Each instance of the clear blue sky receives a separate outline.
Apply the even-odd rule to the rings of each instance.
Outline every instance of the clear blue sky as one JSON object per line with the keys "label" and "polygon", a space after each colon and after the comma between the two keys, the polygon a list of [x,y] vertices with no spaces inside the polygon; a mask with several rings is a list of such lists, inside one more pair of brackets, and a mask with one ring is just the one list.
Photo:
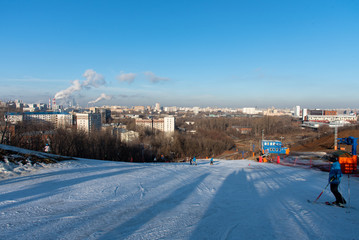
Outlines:
{"label": "clear blue sky", "polygon": [[273,1],[261,0],[214,1],[182,1],[154,0],[100,1],[60,0],[33,1],[0,0],[0,100],[21,99],[27,102],[47,102],[56,95],[59,103],[73,98],[85,107],[91,101],[100,100],[93,105],[153,105],[158,102],[165,106],[272,107],[292,107],[296,105],[312,108],[359,108],[359,0],[292,0]]}

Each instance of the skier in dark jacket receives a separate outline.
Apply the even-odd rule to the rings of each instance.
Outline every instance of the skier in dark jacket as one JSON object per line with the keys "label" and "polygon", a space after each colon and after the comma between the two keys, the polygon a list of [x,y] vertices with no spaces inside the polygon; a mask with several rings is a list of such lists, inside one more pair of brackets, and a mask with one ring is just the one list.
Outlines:
{"label": "skier in dark jacket", "polygon": [[344,206],[345,203],[346,205],[346,201],[338,190],[338,187],[340,183],[342,176],[341,167],[339,161],[338,163],[338,159],[335,159],[331,166],[331,168],[329,174],[329,180],[331,192],[332,192],[336,199],[337,200],[333,203],[340,206]]}

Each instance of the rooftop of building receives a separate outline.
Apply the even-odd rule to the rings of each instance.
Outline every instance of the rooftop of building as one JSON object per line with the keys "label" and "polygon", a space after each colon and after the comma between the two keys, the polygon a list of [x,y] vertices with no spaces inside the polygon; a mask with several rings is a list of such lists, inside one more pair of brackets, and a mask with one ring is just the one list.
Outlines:
{"label": "rooftop of building", "polygon": [[71,113],[65,112],[9,112],[5,114],[10,115],[57,115],[61,114],[64,115],[68,115]]}

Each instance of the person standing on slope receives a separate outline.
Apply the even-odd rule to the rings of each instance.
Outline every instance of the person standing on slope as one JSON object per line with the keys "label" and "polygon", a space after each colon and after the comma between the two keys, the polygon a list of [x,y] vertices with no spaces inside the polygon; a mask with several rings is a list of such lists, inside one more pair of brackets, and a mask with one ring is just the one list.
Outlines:
{"label": "person standing on slope", "polygon": [[337,158],[335,158],[334,161],[331,166],[329,174],[329,180],[331,192],[332,192],[336,199],[337,200],[333,203],[340,206],[344,206],[345,203],[346,205],[346,201],[338,190],[338,187],[341,181],[342,175],[340,163],[339,163]]}
{"label": "person standing on slope", "polygon": [[210,161],[210,165],[213,165],[213,156]]}
{"label": "person standing on slope", "polygon": [[44,151],[47,153],[51,152],[50,151],[50,147],[48,143],[47,142],[44,148]]}
{"label": "person standing on slope", "polygon": [[193,162],[196,166],[197,165],[197,161],[195,155],[193,158]]}

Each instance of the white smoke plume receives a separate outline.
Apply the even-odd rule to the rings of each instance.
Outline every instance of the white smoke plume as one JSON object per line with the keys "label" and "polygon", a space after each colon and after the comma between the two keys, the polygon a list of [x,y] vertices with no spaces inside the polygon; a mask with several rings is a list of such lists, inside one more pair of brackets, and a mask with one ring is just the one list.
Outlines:
{"label": "white smoke plume", "polygon": [[137,75],[138,74],[132,73],[122,73],[116,77],[118,81],[122,82],[126,82],[131,83],[133,82]]}
{"label": "white smoke plume", "polygon": [[75,91],[80,91],[82,88],[81,84],[79,80],[76,80],[72,82],[70,87],[55,94],[55,99],[62,99],[70,97],[72,93],[77,92]]}
{"label": "white smoke plume", "polygon": [[80,80],[76,80],[70,83],[72,84],[70,87],[55,94],[55,99],[65,99],[71,97],[71,95],[75,92],[80,91],[84,88],[88,89],[92,87],[96,87],[97,88],[105,84],[106,82],[103,76],[103,75],[97,73],[93,70],[91,69],[87,69],[83,75],[86,79],[81,84]]}
{"label": "white smoke plume", "polygon": [[88,102],[89,104],[93,104],[98,102],[102,100],[111,100],[112,98],[112,97],[107,95],[104,93],[103,93],[99,96],[101,97],[99,97],[95,100]]}
{"label": "white smoke plume", "polygon": [[150,82],[155,83],[157,83],[163,81],[167,81],[171,80],[168,78],[160,77],[155,75],[153,72],[148,71],[143,74],[148,77],[150,81]]}
{"label": "white smoke plume", "polygon": [[86,79],[83,83],[82,85],[85,87],[92,87],[90,86],[96,87],[96,88],[101,86],[105,84],[106,83],[104,78],[103,75],[97,73],[93,70],[92,69],[87,69],[83,75]]}

